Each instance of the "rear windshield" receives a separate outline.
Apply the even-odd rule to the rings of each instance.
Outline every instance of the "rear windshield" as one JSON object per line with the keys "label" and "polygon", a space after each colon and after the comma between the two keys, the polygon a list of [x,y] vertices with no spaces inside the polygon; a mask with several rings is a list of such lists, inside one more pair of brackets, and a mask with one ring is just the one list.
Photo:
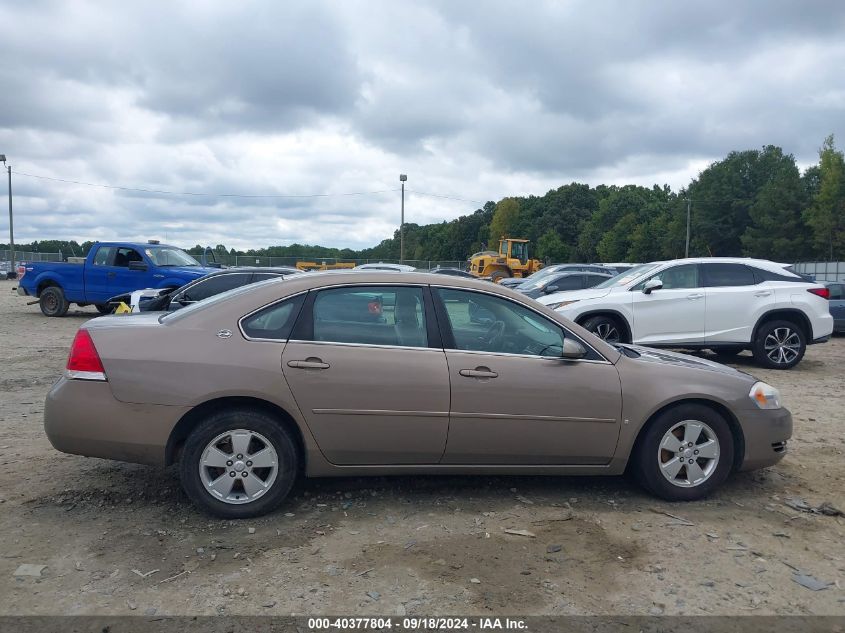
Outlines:
{"label": "rear windshield", "polygon": [[191,304],[177,311],[162,315],[159,319],[159,323],[167,323],[177,321],[213,306],[230,300],[244,294],[255,291],[255,289],[265,287],[271,284],[279,283],[284,277],[278,277],[266,280],[238,287],[221,293]]}

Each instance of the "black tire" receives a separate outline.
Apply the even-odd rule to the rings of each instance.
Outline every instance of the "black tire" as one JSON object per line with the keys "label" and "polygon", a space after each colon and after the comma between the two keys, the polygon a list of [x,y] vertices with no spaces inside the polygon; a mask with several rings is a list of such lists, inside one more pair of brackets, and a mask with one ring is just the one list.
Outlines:
{"label": "black tire", "polygon": [[57,286],[49,286],[42,291],[39,298],[39,306],[44,316],[51,317],[62,317],[67,314],[70,304],[66,299],[62,289]]}
{"label": "black tire", "polygon": [[95,307],[100,314],[105,315],[113,313],[114,309],[114,306],[107,304],[95,304]]}
{"label": "black tire", "polygon": [[[728,423],[723,416],[711,408],[701,404],[690,403],[676,406],[662,413],[650,422],[647,428],[643,430],[632,455],[632,472],[639,483],[648,491],[654,495],[668,501],[691,501],[705,497],[725,481],[731,471],[734,458],[734,440]],[[663,475],[659,464],[662,454],[659,450],[664,435],[677,424],[689,420],[704,422],[714,432],[719,444],[719,455],[717,463],[709,476],[699,484],[691,487],[682,487],[671,482]]]}
{"label": "black tire", "polygon": [[[215,516],[228,519],[248,518],[265,514],[277,508],[286,497],[295,481],[299,467],[299,458],[295,443],[289,432],[271,415],[261,410],[248,408],[238,408],[215,412],[207,417],[195,427],[185,442],[179,466],[182,486],[193,502],[205,511]],[[236,429],[243,429],[257,433],[267,439],[278,456],[276,478],[265,493],[254,501],[238,504],[228,503],[214,497],[205,488],[200,475],[200,465],[203,454],[209,443],[221,434]]]}
{"label": "black tire", "polygon": [[511,275],[504,271],[498,270],[491,273],[490,280],[494,283],[500,283],[502,279],[511,278]]}
{"label": "black tire", "polygon": [[711,349],[718,355],[727,357],[736,356],[743,352],[746,348],[745,346],[738,345],[734,346],[722,346]]}
{"label": "black tire", "polygon": [[584,321],[583,327],[600,338],[610,343],[624,342],[628,342],[625,330],[619,321],[612,316],[599,315],[588,318]]}
{"label": "black tire", "polygon": [[[753,345],[753,353],[756,363],[762,367],[770,369],[779,369],[783,370],[790,369],[801,361],[806,351],[806,337],[802,329],[793,322],[784,320],[765,322],[758,330]],[[767,345],[777,345],[779,341],[783,341],[787,344],[778,351],[778,347],[767,349]],[[781,358],[782,362],[777,362],[776,358]]]}

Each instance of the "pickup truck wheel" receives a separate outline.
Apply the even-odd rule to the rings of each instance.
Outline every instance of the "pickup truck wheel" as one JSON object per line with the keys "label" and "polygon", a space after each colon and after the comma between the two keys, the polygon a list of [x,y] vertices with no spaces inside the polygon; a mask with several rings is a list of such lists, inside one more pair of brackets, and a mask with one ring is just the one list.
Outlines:
{"label": "pickup truck wheel", "polygon": [[180,462],[181,481],[184,489],[193,502],[209,513],[222,518],[231,519],[254,517],[271,512],[285,499],[295,481],[298,470],[298,453],[290,434],[270,415],[260,410],[245,408],[224,410],[211,414],[196,427],[186,440]]}
{"label": "pickup truck wheel", "polygon": [[43,290],[39,298],[39,306],[44,316],[51,317],[60,317],[65,316],[69,308],[69,302],[67,301],[61,288],[57,286],[50,286]]}
{"label": "pickup truck wheel", "polygon": [[758,330],[753,346],[753,353],[755,360],[760,366],[771,369],[790,369],[799,363],[803,357],[806,350],[806,338],[802,330],[794,322],[777,320],[763,324]]}

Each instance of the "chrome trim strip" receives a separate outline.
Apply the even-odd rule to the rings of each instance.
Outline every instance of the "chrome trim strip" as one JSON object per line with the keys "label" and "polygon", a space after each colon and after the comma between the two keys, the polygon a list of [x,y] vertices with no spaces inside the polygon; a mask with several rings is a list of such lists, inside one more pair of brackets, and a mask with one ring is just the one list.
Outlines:
{"label": "chrome trim strip", "polygon": [[372,409],[368,410],[350,409],[314,408],[311,413],[318,414],[355,415],[380,416],[411,417],[449,417],[449,412],[437,411],[417,411],[395,410],[378,410]]}
{"label": "chrome trim strip", "polygon": [[614,424],[618,421],[614,419],[560,416],[533,415],[527,414],[511,414],[489,413],[471,413],[451,412],[450,417],[469,419],[497,419],[531,421],[550,421],[573,422],[606,423]]}
{"label": "chrome trim strip", "polygon": [[[489,352],[478,350],[466,350],[450,348],[445,348],[444,351],[449,352],[499,357],[512,357],[530,359],[549,362],[557,362],[562,364],[577,363],[608,364],[613,364],[606,360],[576,359],[568,359],[560,357],[539,356],[528,354],[519,354],[500,352]],[[604,358],[598,351],[595,352]]]}
{"label": "chrome trim strip", "polygon": [[322,341],[316,341],[292,339],[287,343],[294,343],[320,345],[327,345],[349,347],[391,349],[421,351],[444,353],[443,348],[419,347],[391,345],[352,343],[344,342]]}

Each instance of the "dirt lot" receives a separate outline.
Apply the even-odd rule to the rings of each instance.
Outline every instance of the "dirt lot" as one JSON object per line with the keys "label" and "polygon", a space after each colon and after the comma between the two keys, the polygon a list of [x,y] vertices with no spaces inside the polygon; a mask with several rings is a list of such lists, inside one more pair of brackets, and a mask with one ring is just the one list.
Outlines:
{"label": "dirt lot", "polygon": [[[62,368],[74,332],[95,310],[75,309],[64,319],[49,319],[12,292],[12,282],[0,282],[0,539],[0,609],[3,614],[492,614],[845,614],[845,519],[793,510],[783,502],[798,497],[815,506],[825,501],[845,510],[845,337],[810,349],[800,367],[787,373],[759,370],[744,356],[738,364],[780,388],[797,424],[789,455],[778,466],[762,472],[734,475],[717,495],[703,502],[675,505],[655,501],[623,478],[418,477],[302,481],[286,504],[270,517],[242,522],[219,521],[197,513],[180,490],[176,472],[60,454],[52,449],[42,430],[43,397]],[[832,585],[817,592],[794,581],[795,569]],[[40,577],[14,576],[20,564],[46,565]],[[504,534],[506,528],[529,530],[535,538]]]}

